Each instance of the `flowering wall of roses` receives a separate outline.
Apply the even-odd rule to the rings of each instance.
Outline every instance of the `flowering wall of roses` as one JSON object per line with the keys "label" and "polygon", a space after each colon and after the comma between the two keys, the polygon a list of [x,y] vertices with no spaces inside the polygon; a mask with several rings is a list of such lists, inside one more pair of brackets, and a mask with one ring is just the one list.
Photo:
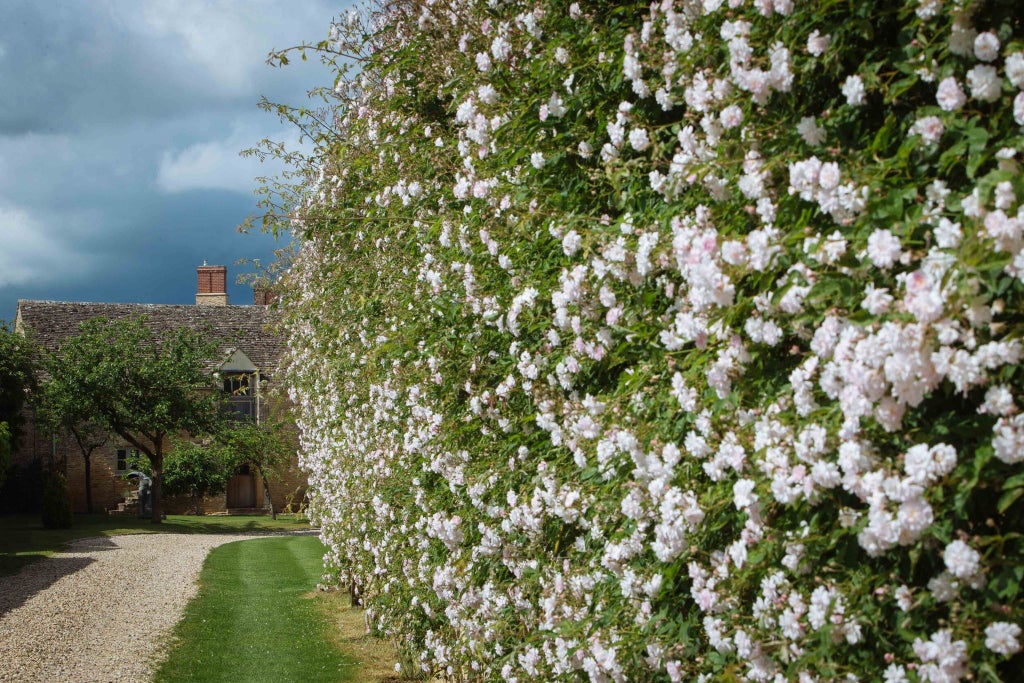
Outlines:
{"label": "flowering wall of roses", "polygon": [[321,50],[341,63],[328,130],[322,130],[294,230],[301,249],[285,280],[292,395],[298,406],[304,462],[334,579],[362,590],[373,627],[402,643],[405,667],[459,680],[722,681],[1010,681],[1022,669],[1020,581],[1024,578],[1024,376],[1020,367],[1024,294],[1024,19],[1016,2],[716,0],[644,3],[399,0],[342,18]]}

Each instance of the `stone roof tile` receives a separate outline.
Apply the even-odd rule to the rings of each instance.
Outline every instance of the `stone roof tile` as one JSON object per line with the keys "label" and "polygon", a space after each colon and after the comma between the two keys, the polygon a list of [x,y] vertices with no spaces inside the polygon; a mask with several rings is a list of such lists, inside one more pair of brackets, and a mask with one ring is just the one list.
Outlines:
{"label": "stone roof tile", "polygon": [[[146,316],[150,328],[158,334],[184,327],[210,334],[221,342],[220,347],[225,358],[234,349],[241,349],[260,370],[271,371],[278,367],[284,348],[283,337],[273,329],[279,317],[273,307],[261,306],[232,306],[102,303],[19,300],[16,325],[49,351],[57,350],[64,339],[76,335],[81,324],[87,320],[98,317],[115,320]],[[217,366],[222,359],[211,359],[210,367]]]}

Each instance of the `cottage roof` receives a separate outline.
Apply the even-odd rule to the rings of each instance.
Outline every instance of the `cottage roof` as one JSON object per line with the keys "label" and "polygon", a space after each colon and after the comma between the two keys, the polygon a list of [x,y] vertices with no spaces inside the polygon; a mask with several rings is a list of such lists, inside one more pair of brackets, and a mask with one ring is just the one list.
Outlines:
{"label": "cottage roof", "polygon": [[185,327],[211,335],[220,342],[222,357],[210,359],[210,368],[215,367],[236,350],[241,350],[259,368],[265,372],[277,367],[283,353],[283,337],[272,329],[277,320],[277,314],[271,306],[235,306],[102,303],[19,300],[16,323],[17,329],[23,330],[46,349],[56,350],[64,339],[76,335],[82,323],[93,318],[102,317],[113,320],[130,318],[145,315],[150,328],[158,334]]}

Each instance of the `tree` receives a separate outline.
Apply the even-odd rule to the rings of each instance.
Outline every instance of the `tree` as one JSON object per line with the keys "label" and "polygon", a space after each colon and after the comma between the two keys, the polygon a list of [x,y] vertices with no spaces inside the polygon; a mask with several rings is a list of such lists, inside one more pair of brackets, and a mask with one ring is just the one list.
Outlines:
{"label": "tree", "polygon": [[16,450],[19,441],[21,426],[24,420],[23,411],[27,397],[36,385],[37,354],[35,345],[28,339],[10,329],[6,322],[0,321],[0,422],[6,422],[8,426],[11,450]]}
{"label": "tree", "polygon": [[58,353],[71,362],[64,366],[61,381],[75,387],[84,414],[90,414],[146,456],[151,466],[153,485],[152,522],[160,524],[162,513],[162,492],[165,448],[170,437],[182,433],[197,436],[214,432],[223,420],[219,396],[207,372],[208,362],[218,355],[218,345],[194,330],[180,329],[159,333],[149,328],[145,316],[122,320],[93,319],[82,324],[79,334],[63,341]]}
{"label": "tree", "polygon": [[11,459],[10,436],[8,426],[6,422],[0,422],[0,487],[4,484],[6,478],[7,470],[10,464]]}
{"label": "tree", "polygon": [[192,498],[194,513],[200,515],[200,500],[205,496],[224,492],[232,471],[231,463],[225,448],[214,444],[200,444],[184,440],[176,440],[171,451],[167,456],[164,469],[164,493],[169,495],[188,494]]}
{"label": "tree", "polygon": [[276,519],[276,512],[268,482],[269,478],[277,478],[288,466],[296,447],[282,422],[270,422],[256,423],[239,421],[231,424],[224,434],[222,439],[229,450],[235,467],[246,464],[260,475],[262,482],[265,499],[269,504],[272,518]]}
{"label": "tree", "polygon": [[94,451],[107,443],[109,434],[106,424],[92,409],[92,404],[85,392],[85,385],[79,381],[75,366],[79,361],[66,346],[45,357],[44,361],[49,377],[42,385],[33,400],[39,420],[54,431],[63,431],[71,434],[79,448],[84,460],[86,507],[88,514],[93,512],[91,484],[91,457]]}

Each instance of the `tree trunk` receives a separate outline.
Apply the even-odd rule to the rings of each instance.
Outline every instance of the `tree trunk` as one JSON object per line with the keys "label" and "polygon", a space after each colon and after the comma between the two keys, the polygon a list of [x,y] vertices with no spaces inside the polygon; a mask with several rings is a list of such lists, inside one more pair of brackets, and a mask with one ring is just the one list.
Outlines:
{"label": "tree trunk", "polygon": [[162,439],[159,439],[156,445],[154,456],[151,458],[152,472],[152,498],[151,507],[152,509],[151,522],[159,525],[162,521],[162,472],[163,468]]}
{"label": "tree trunk", "polygon": [[91,451],[83,453],[84,459],[85,491],[86,499],[86,510],[88,514],[93,514],[93,505],[91,487]]}
{"label": "tree trunk", "polygon": [[271,515],[273,520],[276,520],[276,510],[273,503],[267,479],[261,467],[257,469],[261,479],[266,503],[269,504]]}

